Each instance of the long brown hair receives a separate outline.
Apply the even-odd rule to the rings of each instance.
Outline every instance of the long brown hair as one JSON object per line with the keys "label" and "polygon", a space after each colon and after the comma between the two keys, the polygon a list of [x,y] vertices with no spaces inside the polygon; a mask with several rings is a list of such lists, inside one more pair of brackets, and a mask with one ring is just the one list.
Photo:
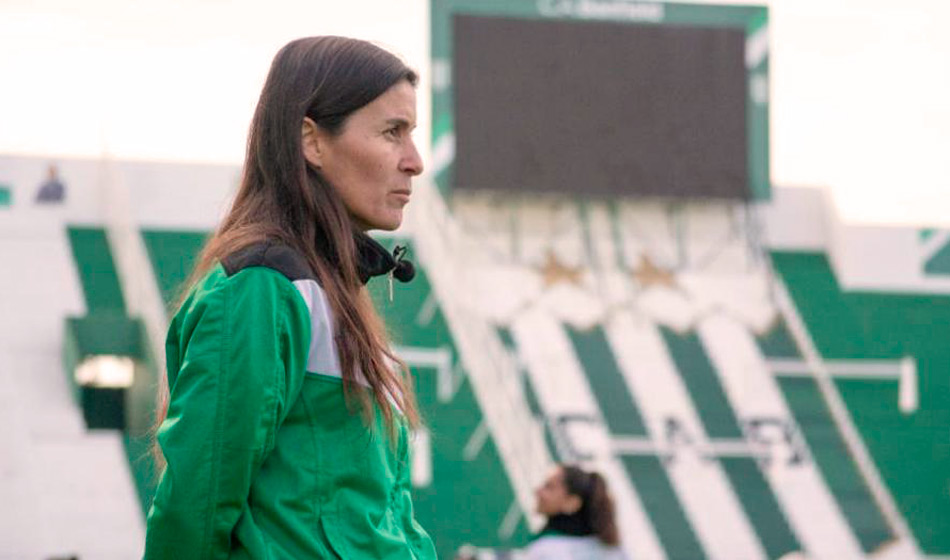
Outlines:
{"label": "long brown hair", "polygon": [[[355,395],[368,421],[375,417],[374,400],[383,416],[391,437],[394,432],[393,403],[412,427],[418,424],[419,416],[407,368],[390,350],[387,333],[358,274],[356,236],[361,234],[333,186],[318,171],[307,165],[303,154],[301,131],[305,115],[330,134],[340,134],[349,116],[404,79],[415,87],[418,75],[391,53],[362,40],[328,36],[298,39],[282,47],[273,60],[251,123],[242,180],[230,211],[205,246],[187,285],[193,285],[222,259],[250,245],[264,241],[276,241],[293,248],[306,258],[325,293],[334,317],[335,344],[339,354],[347,403]],[[158,411],[163,417],[167,409],[167,398]],[[369,389],[357,382],[358,371]]]}
{"label": "long brown hair", "polygon": [[575,515],[581,516],[602,544],[616,547],[619,543],[619,533],[616,523],[614,503],[609,493],[605,479],[598,472],[588,472],[576,466],[568,465],[562,465],[563,480],[568,493],[580,497],[582,505]]}

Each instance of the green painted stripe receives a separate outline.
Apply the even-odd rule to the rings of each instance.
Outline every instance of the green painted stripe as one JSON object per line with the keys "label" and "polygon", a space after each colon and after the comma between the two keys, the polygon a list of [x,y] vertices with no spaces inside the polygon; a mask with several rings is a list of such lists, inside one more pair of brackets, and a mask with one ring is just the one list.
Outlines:
{"label": "green painted stripe", "polygon": [[0,206],[12,206],[13,200],[12,190],[9,186],[5,185],[0,185]]}
{"label": "green painted stripe", "polygon": [[66,323],[74,338],[81,356],[89,355],[112,354],[127,356],[137,359],[143,359],[145,350],[144,343],[144,327],[140,319],[132,319],[124,315],[105,310],[101,310],[81,317],[70,317],[66,319]]}
{"label": "green painted stripe", "polygon": [[647,436],[648,434],[642,415],[615,359],[602,328],[597,327],[586,331],[580,331],[568,327],[567,332],[577,356],[581,363],[599,408],[604,416],[611,434],[617,436]]}
{"label": "green painted stripe", "polygon": [[760,350],[765,357],[770,358],[801,358],[800,353],[784,321],[779,319],[765,335],[761,337],[757,337],[757,342]]}
{"label": "green painted stripe", "polygon": [[767,21],[767,9],[757,6],[733,6],[717,5],[713,6],[679,3],[664,3],[665,9],[665,17],[663,23],[670,25],[680,25],[710,27],[731,27],[747,29],[753,27],[764,25]]}
{"label": "green painted stripe", "polygon": [[733,488],[738,490],[736,494],[747,516],[767,553],[769,559],[777,559],[790,552],[799,551],[802,547],[792,530],[773,492],[755,460],[747,458],[727,458],[719,460]]}
{"label": "green painted stripe", "polygon": [[819,353],[827,359],[892,359],[899,347],[885,350],[880,343],[894,341],[894,336],[876,340],[872,331],[874,319],[870,314],[875,309],[865,309],[855,303],[853,298],[843,297],[829,264],[823,255],[807,253],[787,253],[777,252],[772,254],[772,262],[787,286],[791,297],[813,338]]}
{"label": "green painted stripe", "polygon": [[[927,422],[934,416],[926,415],[922,418],[903,414],[896,405],[898,401],[898,382],[856,380],[836,380],[836,385],[848,409],[852,411],[862,411],[861,417],[853,418],[868,449],[872,450],[899,445],[906,449],[903,465],[929,484],[935,480],[934,471],[948,480],[947,470],[940,471],[941,467],[950,470],[947,466],[950,461],[950,445],[946,454],[937,453],[922,462],[907,457],[918,457],[917,450],[935,441],[946,440],[947,431],[937,426],[931,426],[921,429],[919,421]],[[928,537],[947,538],[950,527],[950,490],[943,496],[914,496],[919,502],[921,510],[913,512],[914,517],[927,517],[932,520],[926,528],[919,528],[929,533]],[[876,507],[868,506],[867,511],[855,511],[854,525],[858,528],[862,544],[867,540],[867,550],[872,551],[878,546],[895,537],[882,512]],[[859,485],[858,490],[844,494],[851,499],[866,497],[863,501],[874,502],[862,479],[850,483]],[[895,429],[903,430],[907,434],[904,439],[896,442],[892,439]],[[950,550],[937,551],[929,550],[927,554],[947,554]],[[916,429],[908,430],[907,426],[916,425]],[[935,511],[931,510],[935,501]],[[950,483],[945,488],[950,489]]]}
{"label": "green painted stripe", "polygon": [[[744,439],[744,435],[715,370],[695,332],[681,336],[663,327],[662,334],[666,344],[696,408],[708,437],[715,438]],[[800,544],[792,532],[786,517],[768,483],[755,460],[748,458],[733,458],[720,460],[734,490],[759,539],[771,558],[776,558],[787,552],[801,549]]]}
{"label": "green painted stripe", "polygon": [[894,537],[872,497],[845,444],[814,380],[807,378],[786,378],[778,378],[786,399],[828,487],[865,552],[872,552],[885,542]]}
{"label": "green painted stripe", "polygon": [[726,396],[717,374],[704,349],[696,333],[692,332],[682,336],[664,327],[661,331],[663,338],[676,366],[690,394],[708,437],[713,438],[743,438],[743,434],[736,416]]}
{"label": "green painted stripe", "polygon": [[208,232],[202,231],[154,230],[142,230],[141,234],[150,260],[157,277],[157,282],[165,304],[170,306],[179,300],[181,295],[180,291],[196,263],[199,254],[208,236]]}
{"label": "green painted stripe", "polygon": [[706,556],[673,489],[666,472],[659,459],[655,457],[635,456],[625,456],[620,459],[629,477],[633,482],[637,492],[669,560],[701,560]]}
{"label": "green painted stripe", "polygon": [[750,34],[757,32],[768,25],[768,8],[762,7],[758,8],[757,12],[750,16],[746,25],[747,33]]}
{"label": "green painted stripe", "polygon": [[78,271],[87,307],[88,313],[92,314],[99,311],[106,311],[124,314],[126,310],[121,287],[112,254],[103,228],[78,227],[70,226],[67,230],[71,248]]}
{"label": "green painted stripe", "polygon": [[501,339],[502,343],[507,349],[511,350],[515,350],[515,343],[510,329],[505,327],[499,327],[496,329],[498,334]]}
{"label": "green painted stripe", "polygon": [[926,262],[924,268],[925,273],[937,275],[950,275],[950,243],[942,247],[930,258]]}

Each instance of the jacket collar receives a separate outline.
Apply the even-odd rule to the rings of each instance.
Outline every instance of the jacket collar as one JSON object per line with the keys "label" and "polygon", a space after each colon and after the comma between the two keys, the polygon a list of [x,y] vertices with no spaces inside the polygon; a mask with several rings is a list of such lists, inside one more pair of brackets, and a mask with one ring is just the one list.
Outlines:
{"label": "jacket collar", "polygon": [[355,239],[357,254],[357,269],[361,282],[365,285],[371,278],[388,274],[395,269],[397,262],[394,256],[384,247],[364,232],[356,232]]}

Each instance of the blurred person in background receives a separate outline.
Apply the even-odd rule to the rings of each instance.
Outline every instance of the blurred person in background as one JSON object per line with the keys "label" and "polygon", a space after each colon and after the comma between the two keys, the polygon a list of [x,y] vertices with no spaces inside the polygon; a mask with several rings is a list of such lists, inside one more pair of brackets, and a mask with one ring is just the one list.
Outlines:
{"label": "blurred person in background", "polygon": [[60,203],[65,200],[65,186],[59,177],[57,166],[51,164],[48,168],[47,173],[47,177],[39,186],[34,200],[39,204]]}
{"label": "blurred person in background", "polygon": [[416,123],[416,74],[392,54],[367,42],[336,36],[299,39],[281,48],[271,66],[251,126],[241,184],[230,211],[203,250],[185,296],[170,325],[166,342],[168,393],[158,411],[164,414],[156,438],[166,464],[147,520],[146,559],[240,558],[295,559],[433,559],[437,556],[429,536],[414,519],[410,488],[409,430],[420,422],[408,371],[390,349],[386,333],[364,286],[371,277],[388,274],[403,264],[366,234],[367,229],[396,230],[411,192],[411,178],[422,172],[422,162],[410,134]]}
{"label": "blurred person in background", "polygon": [[559,465],[536,492],[536,510],[547,518],[545,526],[526,549],[528,560],[627,560],[619,546],[620,541],[615,515],[615,508],[604,479],[599,473],[586,471],[576,466]]}

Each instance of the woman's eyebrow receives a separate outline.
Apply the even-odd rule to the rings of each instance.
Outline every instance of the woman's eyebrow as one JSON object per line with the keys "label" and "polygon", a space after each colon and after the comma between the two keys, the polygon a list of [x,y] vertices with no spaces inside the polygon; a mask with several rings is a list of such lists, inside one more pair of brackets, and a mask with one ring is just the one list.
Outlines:
{"label": "woman's eyebrow", "polygon": [[397,117],[395,118],[391,118],[386,120],[386,124],[390,126],[396,126],[410,129],[415,128],[415,124],[404,118]]}

